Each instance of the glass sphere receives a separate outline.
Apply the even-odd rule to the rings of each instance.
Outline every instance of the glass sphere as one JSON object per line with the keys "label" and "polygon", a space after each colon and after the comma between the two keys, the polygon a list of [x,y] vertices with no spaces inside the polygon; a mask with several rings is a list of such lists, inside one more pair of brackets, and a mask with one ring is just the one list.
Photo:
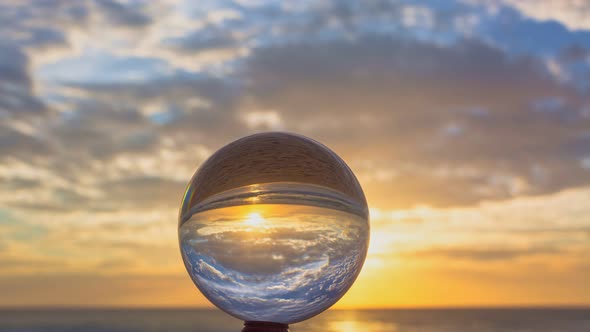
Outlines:
{"label": "glass sphere", "polygon": [[336,154],[320,143],[302,136],[288,133],[262,133],[242,138],[227,145],[212,155],[197,171],[186,189],[179,215],[179,239],[183,261],[192,279],[201,292],[215,305],[229,314],[246,321],[264,321],[288,324],[305,320],[325,310],[339,300],[351,286],[361,270],[367,252],[369,237],[368,209],[364,194],[356,178],[350,169]]}

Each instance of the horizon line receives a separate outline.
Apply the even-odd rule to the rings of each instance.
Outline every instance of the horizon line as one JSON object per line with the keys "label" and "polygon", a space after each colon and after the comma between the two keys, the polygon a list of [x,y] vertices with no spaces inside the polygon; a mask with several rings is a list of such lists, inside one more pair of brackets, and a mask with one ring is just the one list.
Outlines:
{"label": "horizon line", "polygon": [[[590,310],[590,303],[586,304],[570,304],[560,305],[556,304],[538,305],[533,304],[511,305],[460,305],[438,306],[403,306],[381,307],[345,308],[331,308],[326,311],[379,311],[402,310],[538,310],[561,309],[584,310]],[[62,310],[67,311],[69,310],[74,311],[91,311],[95,310],[112,311],[168,311],[181,310],[186,311],[190,310],[203,311],[223,311],[215,307],[183,306],[104,306],[98,305],[88,306],[84,305],[74,306],[62,306],[58,305],[48,306],[29,306],[25,305],[19,306],[8,306],[0,305],[0,311],[58,311]]]}

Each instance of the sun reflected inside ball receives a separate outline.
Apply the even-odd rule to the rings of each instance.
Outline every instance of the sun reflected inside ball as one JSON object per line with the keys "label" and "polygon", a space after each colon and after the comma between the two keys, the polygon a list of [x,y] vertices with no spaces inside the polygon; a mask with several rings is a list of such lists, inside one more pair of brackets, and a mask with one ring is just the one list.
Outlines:
{"label": "sun reflected inside ball", "polygon": [[252,227],[259,227],[264,225],[265,224],[267,220],[258,212],[251,212],[253,213],[249,213],[244,221],[244,225]]}

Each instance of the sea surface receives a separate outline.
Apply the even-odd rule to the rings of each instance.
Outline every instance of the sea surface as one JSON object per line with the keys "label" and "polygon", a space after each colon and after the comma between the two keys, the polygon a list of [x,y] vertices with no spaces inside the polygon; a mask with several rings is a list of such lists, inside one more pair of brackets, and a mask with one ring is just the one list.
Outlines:
{"label": "sea surface", "polygon": [[[452,332],[590,332],[590,308],[586,309],[437,309],[346,311],[342,310],[331,310],[304,322],[290,326],[290,331],[301,332],[337,332]],[[217,310],[179,309],[103,310],[87,309],[23,310],[12,310],[0,309],[0,332],[38,332],[61,331],[72,332],[76,331],[97,332],[154,332],[158,331],[191,332],[201,331],[222,332],[240,332],[242,327],[242,322]]]}

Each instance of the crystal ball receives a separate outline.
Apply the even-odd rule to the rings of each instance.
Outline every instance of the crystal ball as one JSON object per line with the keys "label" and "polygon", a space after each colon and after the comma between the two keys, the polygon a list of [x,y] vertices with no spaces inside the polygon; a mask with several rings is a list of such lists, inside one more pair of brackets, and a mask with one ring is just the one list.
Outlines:
{"label": "crystal ball", "polygon": [[296,134],[271,132],[248,136],[226,145],[211,156],[197,171],[188,185],[180,208],[178,234],[183,261],[192,280],[207,299],[224,311],[245,321],[264,321],[290,324],[307,319],[325,310],[338,301],[352,285],[361,270],[367,252],[369,237],[369,224],[367,203],[361,187],[355,176],[342,159],[325,146],[311,139]]}

